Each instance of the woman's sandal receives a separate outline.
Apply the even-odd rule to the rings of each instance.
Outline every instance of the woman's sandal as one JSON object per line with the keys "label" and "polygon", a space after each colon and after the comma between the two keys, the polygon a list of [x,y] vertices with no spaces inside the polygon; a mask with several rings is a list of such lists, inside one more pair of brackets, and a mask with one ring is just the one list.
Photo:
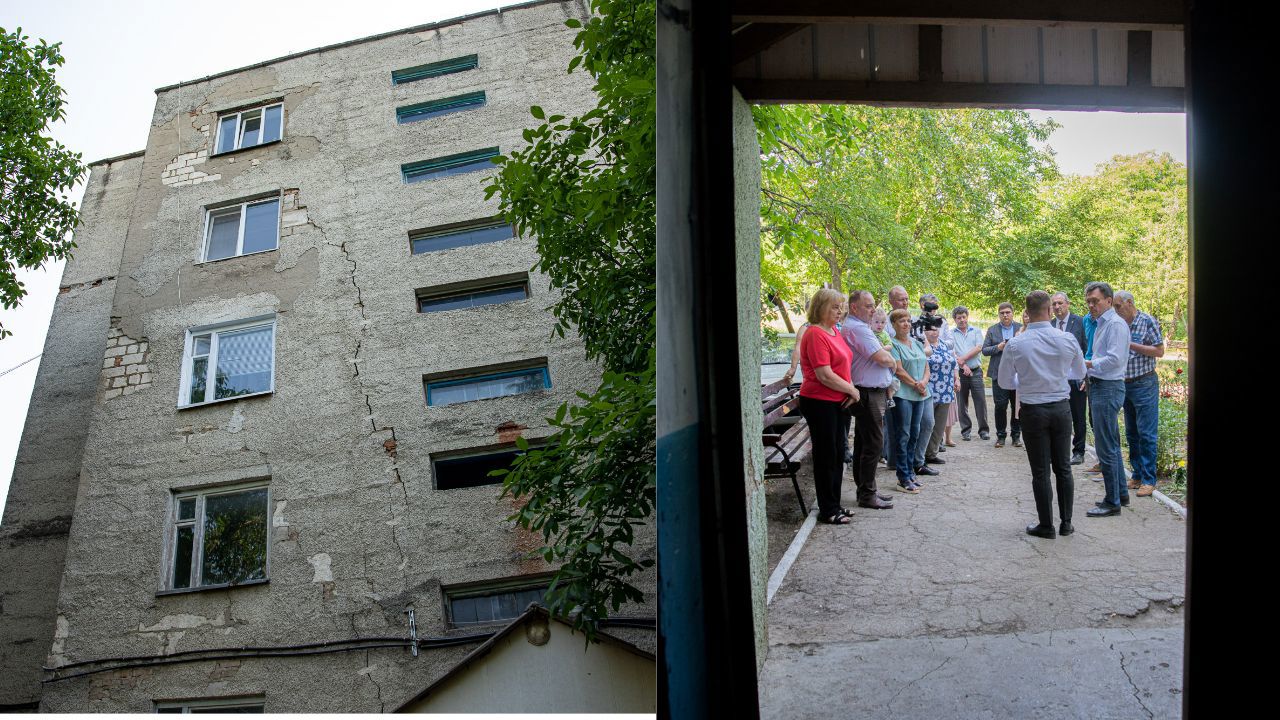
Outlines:
{"label": "woman's sandal", "polygon": [[854,516],[854,513],[850,509],[841,507],[840,514],[845,517],[850,518]]}
{"label": "woman's sandal", "polygon": [[820,522],[825,524],[840,525],[846,525],[851,522],[850,517],[839,512],[838,512],[826,518],[820,518]]}

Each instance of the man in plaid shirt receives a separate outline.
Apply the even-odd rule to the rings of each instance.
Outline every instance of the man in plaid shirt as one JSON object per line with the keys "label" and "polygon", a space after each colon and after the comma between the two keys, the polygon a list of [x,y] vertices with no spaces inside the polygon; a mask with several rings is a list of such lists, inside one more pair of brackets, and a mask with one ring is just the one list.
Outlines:
{"label": "man in plaid shirt", "polygon": [[1119,290],[1115,295],[1114,307],[1118,315],[1130,325],[1130,350],[1124,377],[1125,384],[1124,421],[1132,471],[1127,487],[1136,489],[1139,497],[1150,496],[1155,488],[1158,426],[1159,382],[1155,369],[1156,359],[1164,355],[1164,342],[1158,321],[1151,316],[1136,309],[1133,294]]}

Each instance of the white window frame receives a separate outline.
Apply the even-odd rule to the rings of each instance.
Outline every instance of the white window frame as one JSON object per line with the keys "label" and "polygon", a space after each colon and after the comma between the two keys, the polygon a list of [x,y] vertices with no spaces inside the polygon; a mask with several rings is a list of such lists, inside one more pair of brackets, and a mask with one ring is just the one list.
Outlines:
{"label": "white window frame", "polygon": [[[186,332],[181,370],[178,400],[178,409],[201,407],[216,403],[273,394],[276,363],[275,343],[276,337],[276,315],[268,315],[255,318],[227,323],[202,326],[188,329]],[[272,334],[272,355],[270,387],[266,390],[255,393],[224,398],[210,398],[216,389],[216,375],[218,340],[218,334],[270,326]],[[206,400],[195,403],[188,402],[191,389],[194,342],[195,338],[206,334],[210,334],[210,345],[206,370]]]}
{"label": "white window frame", "polygon": [[190,714],[193,708],[208,709],[254,707],[262,707],[265,713],[265,697],[258,696],[254,697],[218,698],[166,701],[154,701],[154,713],[160,713],[165,709],[181,708],[181,714]]}
{"label": "white window frame", "polygon": [[[262,141],[246,147],[255,147],[283,139],[284,112],[282,101],[259,106],[251,107],[219,115],[217,119],[217,130],[214,142],[214,151],[212,155],[228,153],[244,149],[243,143],[244,126],[243,115],[256,111],[260,111],[260,124],[259,137],[265,136],[266,111],[270,108],[280,107],[280,125],[278,129],[278,136],[275,140],[267,141]],[[236,117],[236,134],[234,146],[226,150],[219,150],[222,141],[223,121],[231,117]]]}
{"label": "white window frame", "polygon": [[[164,564],[161,587],[161,592],[178,593],[232,587],[231,584],[202,584],[200,575],[202,568],[203,554],[205,499],[208,497],[261,489],[265,489],[267,493],[263,509],[265,514],[263,578],[248,581],[235,586],[266,583],[270,578],[270,525],[272,496],[269,480],[264,479],[225,485],[172,491],[170,496],[169,516],[166,529]],[[190,574],[191,583],[187,588],[173,588],[173,578],[177,556],[177,544],[178,530],[189,525],[193,527],[193,543]],[[195,499],[195,510],[193,520],[179,520],[181,500]]]}
{"label": "white window frame", "polygon": [[[279,248],[281,219],[283,212],[283,198],[279,193],[238,203],[207,208],[205,214],[204,240],[199,263],[218,262],[244,256],[277,251]],[[243,249],[247,212],[248,206],[266,203],[274,200],[277,204],[277,215],[275,227],[275,246],[265,250],[260,250],[244,254]],[[238,208],[240,214],[236,247],[236,252],[232,255],[223,258],[213,259],[208,259],[214,216],[228,214],[230,210]]]}

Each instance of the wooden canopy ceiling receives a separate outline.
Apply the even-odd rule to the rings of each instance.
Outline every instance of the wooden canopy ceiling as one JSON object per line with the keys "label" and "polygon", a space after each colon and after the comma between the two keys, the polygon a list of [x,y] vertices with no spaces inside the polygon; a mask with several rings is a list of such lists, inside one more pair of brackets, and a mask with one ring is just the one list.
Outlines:
{"label": "wooden canopy ceiling", "polygon": [[1184,108],[1183,4],[1145,0],[1087,0],[1040,2],[993,0],[959,2],[939,0],[838,2],[833,0],[735,0],[733,7],[733,46],[734,82],[748,101],[763,103],[829,102],[944,107],[999,107],[1180,113]]}

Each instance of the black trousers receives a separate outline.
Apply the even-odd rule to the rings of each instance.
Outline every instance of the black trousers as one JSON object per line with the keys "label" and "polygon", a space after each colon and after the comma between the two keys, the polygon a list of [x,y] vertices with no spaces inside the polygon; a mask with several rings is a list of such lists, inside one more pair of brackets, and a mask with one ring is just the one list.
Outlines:
{"label": "black trousers", "polygon": [[1073,454],[1084,455],[1086,448],[1086,426],[1087,404],[1087,393],[1080,389],[1080,381],[1069,380],[1071,391],[1069,401],[1073,428],[1072,447]]}
{"label": "black trousers", "polygon": [[859,502],[874,502],[877,494],[876,474],[884,443],[884,419],[887,403],[887,388],[871,388],[859,386],[860,401],[852,407],[854,419],[853,477],[857,487],[857,497]]}
{"label": "black trousers", "polygon": [[1022,404],[1021,416],[1025,447],[1032,474],[1032,488],[1040,524],[1046,526],[1053,525],[1052,498],[1053,494],[1050,484],[1050,470],[1056,479],[1056,487],[1060,518],[1063,523],[1071,523],[1074,485],[1070,466],[1072,419],[1069,399],[1043,404]]}
{"label": "black trousers", "polygon": [[1013,417],[1010,422],[1009,416],[1012,412],[1012,407],[1016,401],[1016,390],[1002,388],[994,376],[992,376],[992,385],[995,413],[995,424],[998,439],[1003,440],[1006,436],[1006,427],[1011,425],[1010,430],[1014,439],[1018,439],[1021,435],[1021,423],[1019,417]]}
{"label": "black trousers", "polygon": [[977,421],[979,434],[989,432],[986,410],[985,389],[982,367],[973,370],[971,375],[965,376],[961,371],[958,402],[959,417],[962,436],[969,436],[972,428],[972,423],[969,416],[968,406],[971,395]]}
{"label": "black trousers", "polygon": [[840,511],[841,488],[843,473],[843,442],[840,437],[842,429],[848,426],[842,416],[847,414],[839,402],[823,400],[800,396],[800,410],[809,428],[812,447],[812,462],[819,518],[828,518]]}

